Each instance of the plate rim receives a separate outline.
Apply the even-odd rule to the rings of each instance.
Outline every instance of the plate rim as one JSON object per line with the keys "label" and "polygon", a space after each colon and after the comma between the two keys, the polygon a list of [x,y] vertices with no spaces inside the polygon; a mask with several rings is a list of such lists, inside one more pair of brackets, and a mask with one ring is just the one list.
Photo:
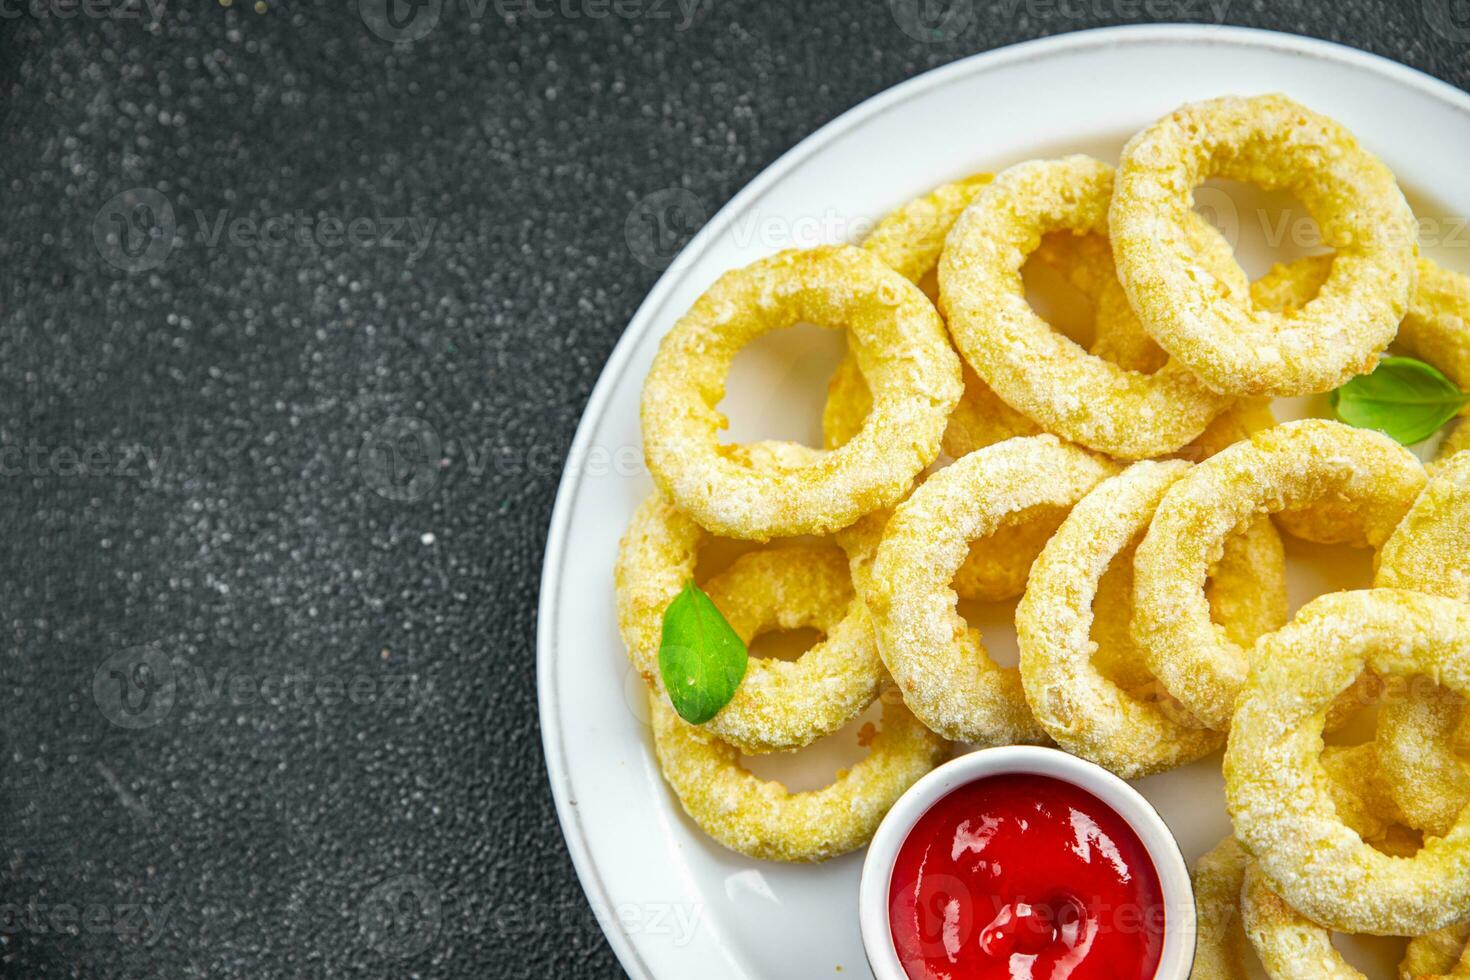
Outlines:
{"label": "plate rim", "polygon": [[[566,460],[581,459],[588,450],[594,427],[602,417],[656,311],[676,287],[691,259],[706,250],[753,201],[810,155],[883,111],[961,76],[995,70],[1017,63],[1067,52],[1107,46],[1192,43],[1270,49],[1333,62],[1380,75],[1419,90],[1470,115],[1470,94],[1435,76],[1382,55],[1319,38],[1257,28],[1207,24],[1141,24],[1084,29],[1021,42],[970,55],[913,76],[864,99],[813,131],[770,163],[728,200],[670,263],[636,309],[608,357],[582,411]],[[537,713],[548,779],[561,832],[584,896],[622,969],[635,980],[658,980],[629,934],[608,911],[614,904],[583,833],[578,810],[569,790],[561,714],[556,698],[558,587],[570,542],[567,533],[584,476],[581,468],[565,464],[558,483],[544,549],[537,607],[536,650]]]}

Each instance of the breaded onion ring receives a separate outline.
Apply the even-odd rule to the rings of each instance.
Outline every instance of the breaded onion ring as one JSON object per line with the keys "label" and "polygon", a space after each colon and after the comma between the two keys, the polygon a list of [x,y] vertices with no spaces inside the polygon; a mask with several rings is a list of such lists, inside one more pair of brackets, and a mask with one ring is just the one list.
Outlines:
{"label": "breaded onion ring", "polygon": [[[1417,259],[1417,284],[1394,342],[1404,352],[1433,365],[1462,389],[1470,389],[1470,277],[1448,270],[1426,258]],[[1333,254],[1311,256],[1275,266],[1251,287],[1252,298],[1260,308],[1295,313],[1314,299],[1330,275],[1334,262]]]}
{"label": "breaded onion ring", "polygon": [[[1121,556],[1128,559],[1166,492],[1190,468],[1186,462],[1138,462],[1120,475],[1102,482],[1077,504],[1032,568],[1029,585],[1016,613],[1023,687],[1035,717],[1061,747],[1131,779],[1171,769],[1202,757],[1224,743],[1220,733],[1181,723],[1155,703],[1136,697],[1103,674],[1094,661],[1094,614],[1100,582]],[[1242,609],[1248,624],[1239,639],[1247,643],[1285,621],[1285,581],[1257,581],[1258,569],[1230,558],[1251,554],[1249,549],[1227,549],[1216,579],[1241,580],[1226,591],[1269,608],[1266,613]],[[1253,525],[1250,534],[1276,536],[1267,521]]]}
{"label": "breaded onion ring", "polygon": [[940,303],[953,337],[965,359],[1001,398],[1052,432],[1099,451],[1126,458],[1142,458],[1175,451],[1197,436],[1232,400],[1206,390],[1192,374],[1175,362],[1150,375],[1131,371],[1089,353],[1054,330],[1029,306],[1020,271],[1047,231],[1108,234],[1107,209],[1112,190],[1112,169],[1102,162],[1078,155],[1059,160],[1024,163],[1002,173],[956,223],[939,263]]}
{"label": "breaded onion ring", "polygon": [[1439,929],[1470,916],[1470,813],[1465,814],[1446,838],[1430,837],[1412,858],[1393,858],[1373,848],[1337,815],[1320,756],[1324,717],[1333,700],[1369,668],[1381,675],[1439,674],[1458,693],[1470,692],[1470,604],[1415,592],[1379,589],[1326,595],[1305,606],[1290,625],[1258,641],[1250,677],[1239,699],[1225,758],[1227,801],[1238,839],[1256,859],[1277,895],[1312,920],[1333,930],[1380,935],[1416,935]]}
{"label": "breaded onion ring", "polygon": [[1233,837],[1228,837],[1198,860],[1191,874],[1197,913],[1197,933],[1196,952],[1190,980],[1248,980],[1250,974],[1247,964],[1247,939],[1240,918],[1240,899],[1245,873],[1251,859]]}
{"label": "breaded onion ring", "polygon": [[1241,913],[1246,933],[1272,980],[1365,980],[1364,974],[1348,964],[1332,943],[1331,933],[1292,908],[1275,893],[1257,864],[1252,863],[1246,869],[1241,897]]}
{"label": "breaded onion ring", "polygon": [[[755,540],[834,531],[901,499],[917,475],[937,457],[945,424],[961,393],[960,367],[936,310],[919,289],[864,250],[841,246],[784,252],[722,276],[675,325],[662,342],[644,385],[641,410],[646,460],[657,485],[673,503],[715,534]],[[859,433],[842,447],[795,471],[744,465],[717,437],[726,422],[716,407],[723,397],[726,374],[738,350],[758,335],[802,321],[849,329],[863,373],[876,393],[875,404]]]}
{"label": "breaded onion ring", "polygon": [[1470,977],[1470,950],[1466,947],[1470,939],[1470,922],[1457,924],[1411,940],[1399,969],[1400,980],[1463,980]]}
{"label": "breaded onion ring", "polygon": [[[1327,391],[1370,369],[1394,336],[1408,308],[1416,276],[1417,224],[1391,172],[1341,125],[1276,94],[1251,98],[1221,98],[1185,106],[1136,135],[1124,148],[1110,218],[1119,276],[1147,332],[1215,390],[1229,394],[1291,396]],[[1296,312],[1282,313],[1223,302],[1214,278],[1199,276],[1199,257],[1181,229],[1194,214],[1192,190],[1211,177],[1243,180],[1268,189],[1292,190],[1317,221],[1326,244],[1337,251],[1330,275],[1315,298]]]}
{"label": "breaded onion ring", "polygon": [[710,738],[679,718],[664,696],[650,691],[649,702],[656,754],[663,773],[687,814],[705,833],[727,848],[757,859],[792,862],[819,862],[868,844],[880,821],[903,792],[938,763],[948,750],[944,742],[918,722],[899,702],[885,703],[880,727],[864,759],[820,790],[792,793],[778,782],[761,780],[740,765],[737,749]]}
{"label": "breaded onion ring", "polygon": [[[1379,719],[1377,742],[1392,795],[1405,812],[1409,823],[1428,834],[1443,836],[1470,802],[1470,772],[1456,750],[1457,736],[1465,722],[1465,701],[1423,677],[1411,685],[1406,695],[1383,706]],[[1457,454],[1437,468],[1419,498],[1382,549],[1375,583],[1378,587],[1411,589],[1470,603],[1470,454]]]}
{"label": "breaded onion ring", "polygon": [[1024,515],[1040,508],[1069,507],[1115,470],[1110,462],[1048,435],[1013,439],[970,454],[930,477],[895,511],[883,535],[865,595],[877,631],[880,653],[910,709],[928,726],[948,739],[994,745],[1042,741],[1046,736],[1026,704],[1017,670],[998,667],[986,654],[978,632],[968,626],[956,610],[956,594],[949,585],[972,543],[990,536],[1009,515]]}
{"label": "breaded onion ring", "polygon": [[1425,484],[1424,468],[1410,452],[1383,435],[1324,420],[1307,420],[1278,426],[1228,448],[1198,466],[1169,489],[1136,556],[1134,631],[1152,670],[1167,690],[1210,727],[1225,731],[1248,666],[1246,651],[1211,622],[1204,584],[1229,535],[1262,513],[1312,508],[1322,501],[1347,500],[1357,534],[1374,547],[1385,541]]}
{"label": "breaded onion ring", "polygon": [[[753,754],[798,748],[840,728],[875,700],[885,679],[865,606],[857,598],[848,571],[832,551],[808,544],[767,549],[742,556],[729,569],[706,584],[709,595],[745,642],[771,628],[817,627],[826,634],[824,640],[793,661],[753,658],[731,702],[701,728]],[[621,543],[615,567],[619,628],[630,660],[653,691],[665,698],[658,660],[664,610],[695,573],[698,556],[710,535],[656,492],[639,507]],[[788,444],[759,443],[743,449],[742,456],[754,464],[777,469],[798,466],[817,451]],[[877,536],[865,540],[855,536],[839,538],[854,566],[870,562]]]}

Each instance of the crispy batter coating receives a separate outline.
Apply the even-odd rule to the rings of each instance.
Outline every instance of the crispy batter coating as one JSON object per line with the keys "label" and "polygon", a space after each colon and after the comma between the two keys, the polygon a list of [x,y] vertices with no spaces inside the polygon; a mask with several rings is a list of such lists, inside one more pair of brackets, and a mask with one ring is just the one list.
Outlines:
{"label": "crispy batter coating", "polygon": [[1212,622],[1204,585],[1230,534],[1264,513],[1309,509],[1324,501],[1347,500],[1357,535],[1374,547],[1385,541],[1425,484],[1424,468],[1410,452],[1383,435],[1324,420],[1308,420],[1280,425],[1228,448],[1200,464],[1168,491],[1136,556],[1134,631],[1152,670],[1167,690],[1210,727],[1227,730],[1231,714],[1248,666],[1246,651]]}
{"label": "crispy batter coating", "polygon": [[[715,534],[752,540],[830,532],[847,526],[865,514],[892,505],[907,492],[914,478],[937,457],[946,421],[962,393],[960,367],[935,308],[918,288],[863,249],[840,246],[784,252],[721,276],[664,337],[644,385],[641,410],[646,460],[657,485],[674,504]],[[850,330],[860,367],[875,393],[874,406],[858,434],[839,449],[793,471],[749,466],[717,439],[725,420],[716,407],[723,397],[726,374],[739,348],[763,333],[803,321]]]}
{"label": "crispy batter coating", "polygon": [[1089,353],[1043,321],[1027,301],[1020,273],[1028,256],[1038,248],[1045,233],[1062,230],[1107,235],[1108,205],[1112,191],[1112,169],[1103,163],[1080,155],[1059,160],[1024,163],[1002,173],[956,223],[939,263],[940,305],[961,354],[1000,397],[1049,431],[1096,450],[1124,458],[1145,458],[1177,450],[1203,432],[1208,423],[1230,406],[1233,399],[1210,392],[1184,367],[1173,362],[1151,374],[1131,371]]}
{"label": "crispy batter coating", "polygon": [[687,814],[708,835],[727,848],[757,859],[790,862],[817,862],[851,851],[868,843],[882,818],[905,791],[940,761],[948,750],[944,742],[918,722],[899,702],[885,703],[880,728],[862,762],[840,773],[832,784],[814,791],[792,793],[778,782],[761,780],[740,765],[738,750],[722,742],[711,740],[683,721],[660,694],[650,691],[649,702],[656,754],[663,773]]}
{"label": "crispy batter coating", "polygon": [[[787,544],[742,555],[724,572],[704,584],[707,592],[741,638],[748,643],[763,631],[811,626],[824,632],[824,639],[793,662],[753,658],[731,702],[700,728],[753,754],[796,749],[836,730],[864,710],[876,698],[886,675],[877,651],[866,607],[857,599],[847,560],[832,546]],[[631,662],[654,691],[664,697],[658,659],[664,609],[694,576],[699,554],[710,535],[656,492],[639,507],[621,543],[615,569],[619,628]],[[817,451],[789,444],[762,443],[743,448],[742,457],[772,469],[797,467]],[[852,535],[840,539],[852,564],[869,563],[877,541]]]}
{"label": "crispy batter coating", "polygon": [[1248,980],[1250,975],[1247,965],[1247,939],[1240,918],[1240,899],[1245,874],[1250,858],[1233,837],[1228,837],[1198,860],[1191,874],[1197,912],[1197,937],[1196,952],[1190,980]]}
{"label": "crispy batter coating", "polygon": [[1048,435],[1013,439],[968,455],[930,477],[895,512],[884,531],[865,596],[874,621],[882,657],[911,710],[932,729],[949,739],[993,745],[1043,741],[1046,736],[1026,704],[1017,670],[1000,668],[987,656],[978,633],[967,625],[956,609],[956,594],[949,585],[973,542],[989,537],[1008,515],[1023,514],[1037,507],[1069,507],[1115,470],[1113,463]]}
{"label": "crispy batter coating", "polygon": [[1329,706],[1367,668],[1387,677],[1437,672],[1459,694],[1470,690],[1470,604],[1403,590],[1376,589],[1325,595],[1305,606],[1290,625],[1258,641],[1249,679],[1239,699],[1225,758],[1227,800],[1238,840],[1255,857],[1277,895],[1316,923],[1334,930],[1379,935],[1416,935],[1445,927],[1470,916],[1470,813],[1444,838],[1430,837],[1412,858],[1391,857],[1368,844],[1336,813],[1321,756],[1323,722]]}
{"label": "crispy batter coating", "polygon": [[[1136,135],[1124,148],[1110,217],[1119,276],[1147,332],[1214,390],[1239,395],[1293,396],[1327,391],[1370,369],[1394,336],[1408,308],[1416,277],[1417,225],[1392,173],[1341,125],[1278,94],[1250,98],[1228,97],[1187,105]],[[1298,310],[1284,313],[1225,302],[1217,278],[1201,274],[1199,256],[1181,229],[1193,214],[1193,189],[1215,176],[1293,192],[1317,221],[1325,242],[1337,252],[1330,274],[1315,298]]]}
{"label": "crispy batter coating", "polygon": [[[1030,582],[1016,614],[1023,688],[1035,717],[1061,748],[1106,767],[1124,778],[1136,778],[1177,767],[1213,751],[1224,742],[1220,733],[1179,723],[1156,704],[1135,696],[1104,675],[1095,661],[1094,612],[1100,584],[1111,566],[1143,533],[1165,491],[1190,468],[1184,461],[1141,462],[1105,481],[1078,502],[1033,567]],[[1253,570],[1235,568],[1233,573],[1251,575]]]}
{"label": "crispy batter coating", "polygon": [[[1435,837],[1447,833],[1470,800],[1470,772],[1456,749],[1457,735],[1466,721],[1464,700],[1422,677],[1402,696],[1385,705],[1380,713],[1377,741],[1392,792],[1414,826]],[[1382,549],[1375,586],[1408,589],[1470,602],[1470,453],[1453,456],[1437,468],[1419,498]]]}

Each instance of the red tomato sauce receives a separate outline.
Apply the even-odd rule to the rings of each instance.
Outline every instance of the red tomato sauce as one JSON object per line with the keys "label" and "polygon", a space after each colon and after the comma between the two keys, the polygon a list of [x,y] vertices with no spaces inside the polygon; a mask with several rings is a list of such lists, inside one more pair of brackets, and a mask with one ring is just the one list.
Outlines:
{"label": "red tomato sauce", "polygon": [[895,945],[908,976],[914,980],[1149,980],[1155,976],[1164,942],[1165,909],[1159,875],[1144,844],[1123,817],[1092,794],[1060,779],[1030,774],[1009,774],[984,778],[959,788],[935,803],[913,827],[899,851],[890,882],[889,913]]}

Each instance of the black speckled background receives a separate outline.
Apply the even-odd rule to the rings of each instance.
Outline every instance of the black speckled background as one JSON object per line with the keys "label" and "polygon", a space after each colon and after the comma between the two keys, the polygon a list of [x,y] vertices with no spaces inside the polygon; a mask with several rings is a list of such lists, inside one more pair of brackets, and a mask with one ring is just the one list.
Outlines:
{"label": "black speckled background", "polygon": [[1055,32],[1154,18],[1225,21],[1306,33],[1368,48],[1462,85],[1470,78],[1470,13],[1449,0],[1269,3],[1240,0],[979,0],[957,38],[916,41],[883,0],[763,4],[700,0],[689,17],[671,0],[422,0],[385,12],[384,0],[326,4],[143,0],[6,0],[0,10],[0,624],[0,760],[0,970],[12,977],[607,977],[620,973],[577,886],[552,809],[536,722],[533,630],[542,548],[562,456],[600,367],[657,272],[627,220],[649,193],[683,188],[710,214],[767,164],[826,120],[890,85],[963,55]]}

